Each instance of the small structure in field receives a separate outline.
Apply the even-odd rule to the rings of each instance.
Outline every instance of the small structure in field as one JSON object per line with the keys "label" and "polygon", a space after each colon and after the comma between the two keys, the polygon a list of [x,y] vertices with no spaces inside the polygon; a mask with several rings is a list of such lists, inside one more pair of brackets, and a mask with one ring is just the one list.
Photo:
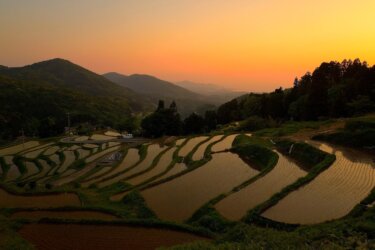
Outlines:
{"label": "small structure in field", "polygon": [[123,155],[121,152],[114,152],[114,153],[106,157],[99,162],[97,163],[100,165],[112,165],[117,162],[121,160]]}

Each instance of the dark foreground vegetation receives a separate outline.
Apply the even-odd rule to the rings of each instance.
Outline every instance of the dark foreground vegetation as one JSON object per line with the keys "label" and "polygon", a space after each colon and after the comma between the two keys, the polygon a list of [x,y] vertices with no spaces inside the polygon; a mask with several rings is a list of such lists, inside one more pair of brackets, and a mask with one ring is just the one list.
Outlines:
{"label": "dark foreground vegetation", "polygon": [[346,122],[345,127],[337,132],[325,134],[317,135],[313,137],[313,139],[320,140],[351,147],[371,149],[375,149],[375,121],[368,119],[370,120],[354,120]]}

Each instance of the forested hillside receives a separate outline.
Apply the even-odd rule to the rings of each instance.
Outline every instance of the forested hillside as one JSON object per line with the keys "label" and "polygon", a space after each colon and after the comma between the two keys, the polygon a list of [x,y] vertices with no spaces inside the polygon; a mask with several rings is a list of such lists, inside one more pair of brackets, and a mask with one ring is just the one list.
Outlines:
{"label": "forested hillside", "polygon": [[233,100],[219,107],[217,114],[219,123],[223,124],[234,121],[243,120],[254,116],[264,118],[271,118],[275,120],[313,120],[324,119],[334,117],[345,117],[375,111],[375,66],[371,67],[357,59],[353,61],[347,59],[340,63],[336,62],[323,63],[311,73],[307,73],[300,78],[296,78],[293,87],[288,89],[284,89],[280,88],[271,93],[257,94],[252,93]]}
{"label": "forested hillside", "polygon": [[148,98],[135,93],[125,87],[121,87],[94,73],[68,61],[59,58],[27,66],[16,68],[0,67],[0,139],[11,139],[21,134],[21,129],[27,136],[50,136],[61,134],[67,124],[67,114],[69,112],[72,124],[89,123],[99,126],[120,126],[127,123],[133,112],[137,112],[150,109],[152,105]]}

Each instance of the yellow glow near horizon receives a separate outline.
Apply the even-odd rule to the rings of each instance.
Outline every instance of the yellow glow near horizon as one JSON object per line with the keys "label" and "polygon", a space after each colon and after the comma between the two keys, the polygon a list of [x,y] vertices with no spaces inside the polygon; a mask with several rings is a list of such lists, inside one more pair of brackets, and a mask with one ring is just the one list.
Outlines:
{"label": "yellow glow near horizon", "polygon": [[311,71],[323,61],[360,58],[371,64],[375,63],[375,0],[344,1],[340,0],[323,1],[271,0],[208,0],[202,1],[180,0],[111,0],[52,1],[42,0],[29,1],[23,0],[18,1],[4,0],[0,4],[0,45],[1,49],[0,64],[10,66],[20,66],[38,61],[56,57],[65,58],[99,73],[114,71],[126,74],[143,73],[154,75],[160,78],[172,81],[189,80],[199,82],[216,83],[232,89],[254,91],[268,91],[280,86],[287,87],[291,85],[295,76],[300,76],[307,71]]}

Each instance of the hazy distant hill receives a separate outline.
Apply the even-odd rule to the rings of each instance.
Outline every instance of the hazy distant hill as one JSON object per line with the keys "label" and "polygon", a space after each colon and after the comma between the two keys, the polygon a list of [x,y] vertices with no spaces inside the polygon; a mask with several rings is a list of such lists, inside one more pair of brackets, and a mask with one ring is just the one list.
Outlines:
{"label": "hazy distant hill", "polygon": [[182,81],[180,82],[176,82],[175,84],[184,88],[203,95],[216,95],[231,92],[231,91],[220,86],[213,84],[201,83],[197,83],[189,81]]}
{"label": "hazy distant hill", "polygon": [[165,100],[167,104],[174,100],[177,104],[179,112],[184,116],[189,114],[192,112],[198,112],[202,113],[206,110],[215,108],[214,104],[220,104],[215,100],[207,99],[206,96],[201,95],[174,84],[157,78],[152,76],[146,75],[142,75],[138,74],[127,76],[113,72],[111,73],[104,74],[105,77],[113,82],[130,89],[140,94],[146,95],[153,99],[155,104],[161,99]]}
{"label": "hazy distant hill", "polygon": [[248,92],[234,91],[230,90],[220,86],[214,84],[198,83],[193,82],[189,81],[183,81],[181,82],[177,82],[176,84],[191,91],[205,95],[207,100],[216,104],[217,105],[219,105],[239,96],[246,94]]}
{"label": "hazy distant hill", "polygon": [[113,82],[130,89],[138,93],[149,95],[164,97],[173,97],[179,99],[198,99],[203,97],[200,95],[184,88],[176,85],[172,83],[165,81],[149,75],[134,74],[134,75],[127,76],[113,72],[102,75]]}
{"label": "hazy distant hill", "polygon": [[73,123],[87,121],[97,124],[109,125],[113,126],[123,120],[128,118],[132,112],[137,112],[145,110],[152,110],[152,104],[148,98],[138,94],[129,89],[117,85],[103,77],[68,61],[60,59],[55,59],[16,68],[0,67],[0,136],[11,136],[19,135],[19,131],[23,128],[27,134],[45,135],[62,132],[63,127],[67,125],[66,114],[70,112]]}

